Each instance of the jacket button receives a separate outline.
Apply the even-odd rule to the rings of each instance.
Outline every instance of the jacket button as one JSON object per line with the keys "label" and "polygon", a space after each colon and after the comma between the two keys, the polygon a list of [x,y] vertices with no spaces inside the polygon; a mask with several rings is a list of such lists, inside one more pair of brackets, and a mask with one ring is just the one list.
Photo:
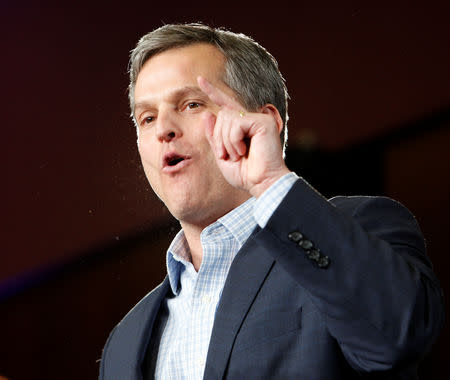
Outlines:
{"label": "jacket button", "polygon": [[330,262],[330,260],[328,256],[321,256],[317,261],[317,265],[321,268],[327,268],[329,266]]}
{"label": "jacket button", "polygon": [[293,231],[288,234],[288,238],[292,241],[296,243],[297,243],[303,239],[303,235],[298,231]]}
{"label": "jacket button", "polygon": [[316,261],[320,258],[322,257],[319,251],[315,249],[311,249],[313,250],[308,251],[308,258],[312,260]]}
{"label": "jacket button", "polygon": [[300,247],[306,250],[311,250],[309,249],[313,248],[313,243],[310,241],[306,239],[299,241],[298,244]]}

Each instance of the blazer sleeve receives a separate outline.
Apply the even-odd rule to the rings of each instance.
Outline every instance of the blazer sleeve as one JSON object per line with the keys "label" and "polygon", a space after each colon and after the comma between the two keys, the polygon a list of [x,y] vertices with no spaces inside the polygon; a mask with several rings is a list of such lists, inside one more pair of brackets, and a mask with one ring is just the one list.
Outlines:
{"label": "blazer sleeve", "polygon": [[418,225],[412,214],[398,202],[382,197],[338,197],[328,201],[318,193],[303,180],[299,179],[288,193],[263,229],[258,234],[257,242],[311,295],[312,301],[323,316],[330,334],[335,338],[350,365],[359,372],[380,371],[405,366],[417,361],[428,350],[440,331],[444,319],[442,292],[425,251],[425,243]]}

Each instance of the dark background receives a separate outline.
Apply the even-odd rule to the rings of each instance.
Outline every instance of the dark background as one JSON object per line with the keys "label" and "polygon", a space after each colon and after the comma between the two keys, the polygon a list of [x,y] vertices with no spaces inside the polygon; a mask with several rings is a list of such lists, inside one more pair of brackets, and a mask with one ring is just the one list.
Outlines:
{"label": "dark background", "polygon": [[[288,164],[326,196],[341,194],[388,195],[402,202],[415,214],[425,234],[431,259],[446,294],[449,288],[448,269],[450,194],[450,3],[446,1],[415,2],[409,1],[306,1],[259,4],[238,2],[75,2],[2,0],[0,4],[2,144],[1,156],[6,172],[1,188],[3,221],[0,267],[0,374],[13,379],[96,379],[101,350],[110,330],[140,298],[163,279],[165,272],[165,250],[178,227],[147,185],[136,150],[136,135],[129,117],[126,91],[128,54],[141,36],[164,23],[200,21],[251,35],[277,58],[291,94]],[[426,357],[421,370],[423,379],[445,379],[445,342],[450,335],[446,326],[431,354]]]}

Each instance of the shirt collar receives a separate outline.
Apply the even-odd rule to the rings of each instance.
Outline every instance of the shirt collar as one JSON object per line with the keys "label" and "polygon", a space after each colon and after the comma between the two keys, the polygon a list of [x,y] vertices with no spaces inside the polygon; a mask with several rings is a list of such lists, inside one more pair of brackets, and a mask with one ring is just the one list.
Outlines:
{"label": "shirt collar", "polygon": [[243,245],[250,235],[254,229],[256,225],[256,221],[253,215],[253,207],[256,199],[252,197],[222,217],[218,219],[217,223],[222,224],[233,236],[237,241],[239,245],[239,249]]}
{"label": "shirt collar", "polygon": [[[206,227],[202,232],[203,233],[221,226],[225,227],[237,242],[240,249],[252,232],[256,226],[256,222],[253,216],[253,207],[255,202],[255,198],[249,198],[249,199],[217,220],[217,221]],[[192,265],[191,262],[189,247],[183,230],[180,230],[173,240],[168,249],[166,259],[167,271],[172,291],[174,295],[178,294],[179,290],[180,277],[187,265]]]}

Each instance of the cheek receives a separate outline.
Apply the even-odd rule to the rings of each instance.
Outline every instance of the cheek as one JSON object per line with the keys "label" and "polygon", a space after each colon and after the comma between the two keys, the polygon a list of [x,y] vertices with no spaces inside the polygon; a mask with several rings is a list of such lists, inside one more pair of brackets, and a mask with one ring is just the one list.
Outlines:
{"label": "cheek", "polygon": [[158,165],[158,150],[156,146],[149,141],[149,136],[145,136],[145,134],[141,134],[138,138],[138,151],[143,165],[157,167]]}
{"label": "cheek", "polygon": [[144,172],[147,179],[152,189],[158,197],[162,199],[161,196],[162,196],[161,191],[162,191],[161,178],[160,178],[158,169],[146,158],[144,158],[141,152],[141,160]]}
{"label": "cheek", "polygon": [[147,139],[140,137],[138,144],[138,152],[140,156],[142,165],[147,178],[150,184],[155,191],[159,187],[158,183],[159,179],[158,177],[159,171],[159,156],[157,147],[152,144]]}

